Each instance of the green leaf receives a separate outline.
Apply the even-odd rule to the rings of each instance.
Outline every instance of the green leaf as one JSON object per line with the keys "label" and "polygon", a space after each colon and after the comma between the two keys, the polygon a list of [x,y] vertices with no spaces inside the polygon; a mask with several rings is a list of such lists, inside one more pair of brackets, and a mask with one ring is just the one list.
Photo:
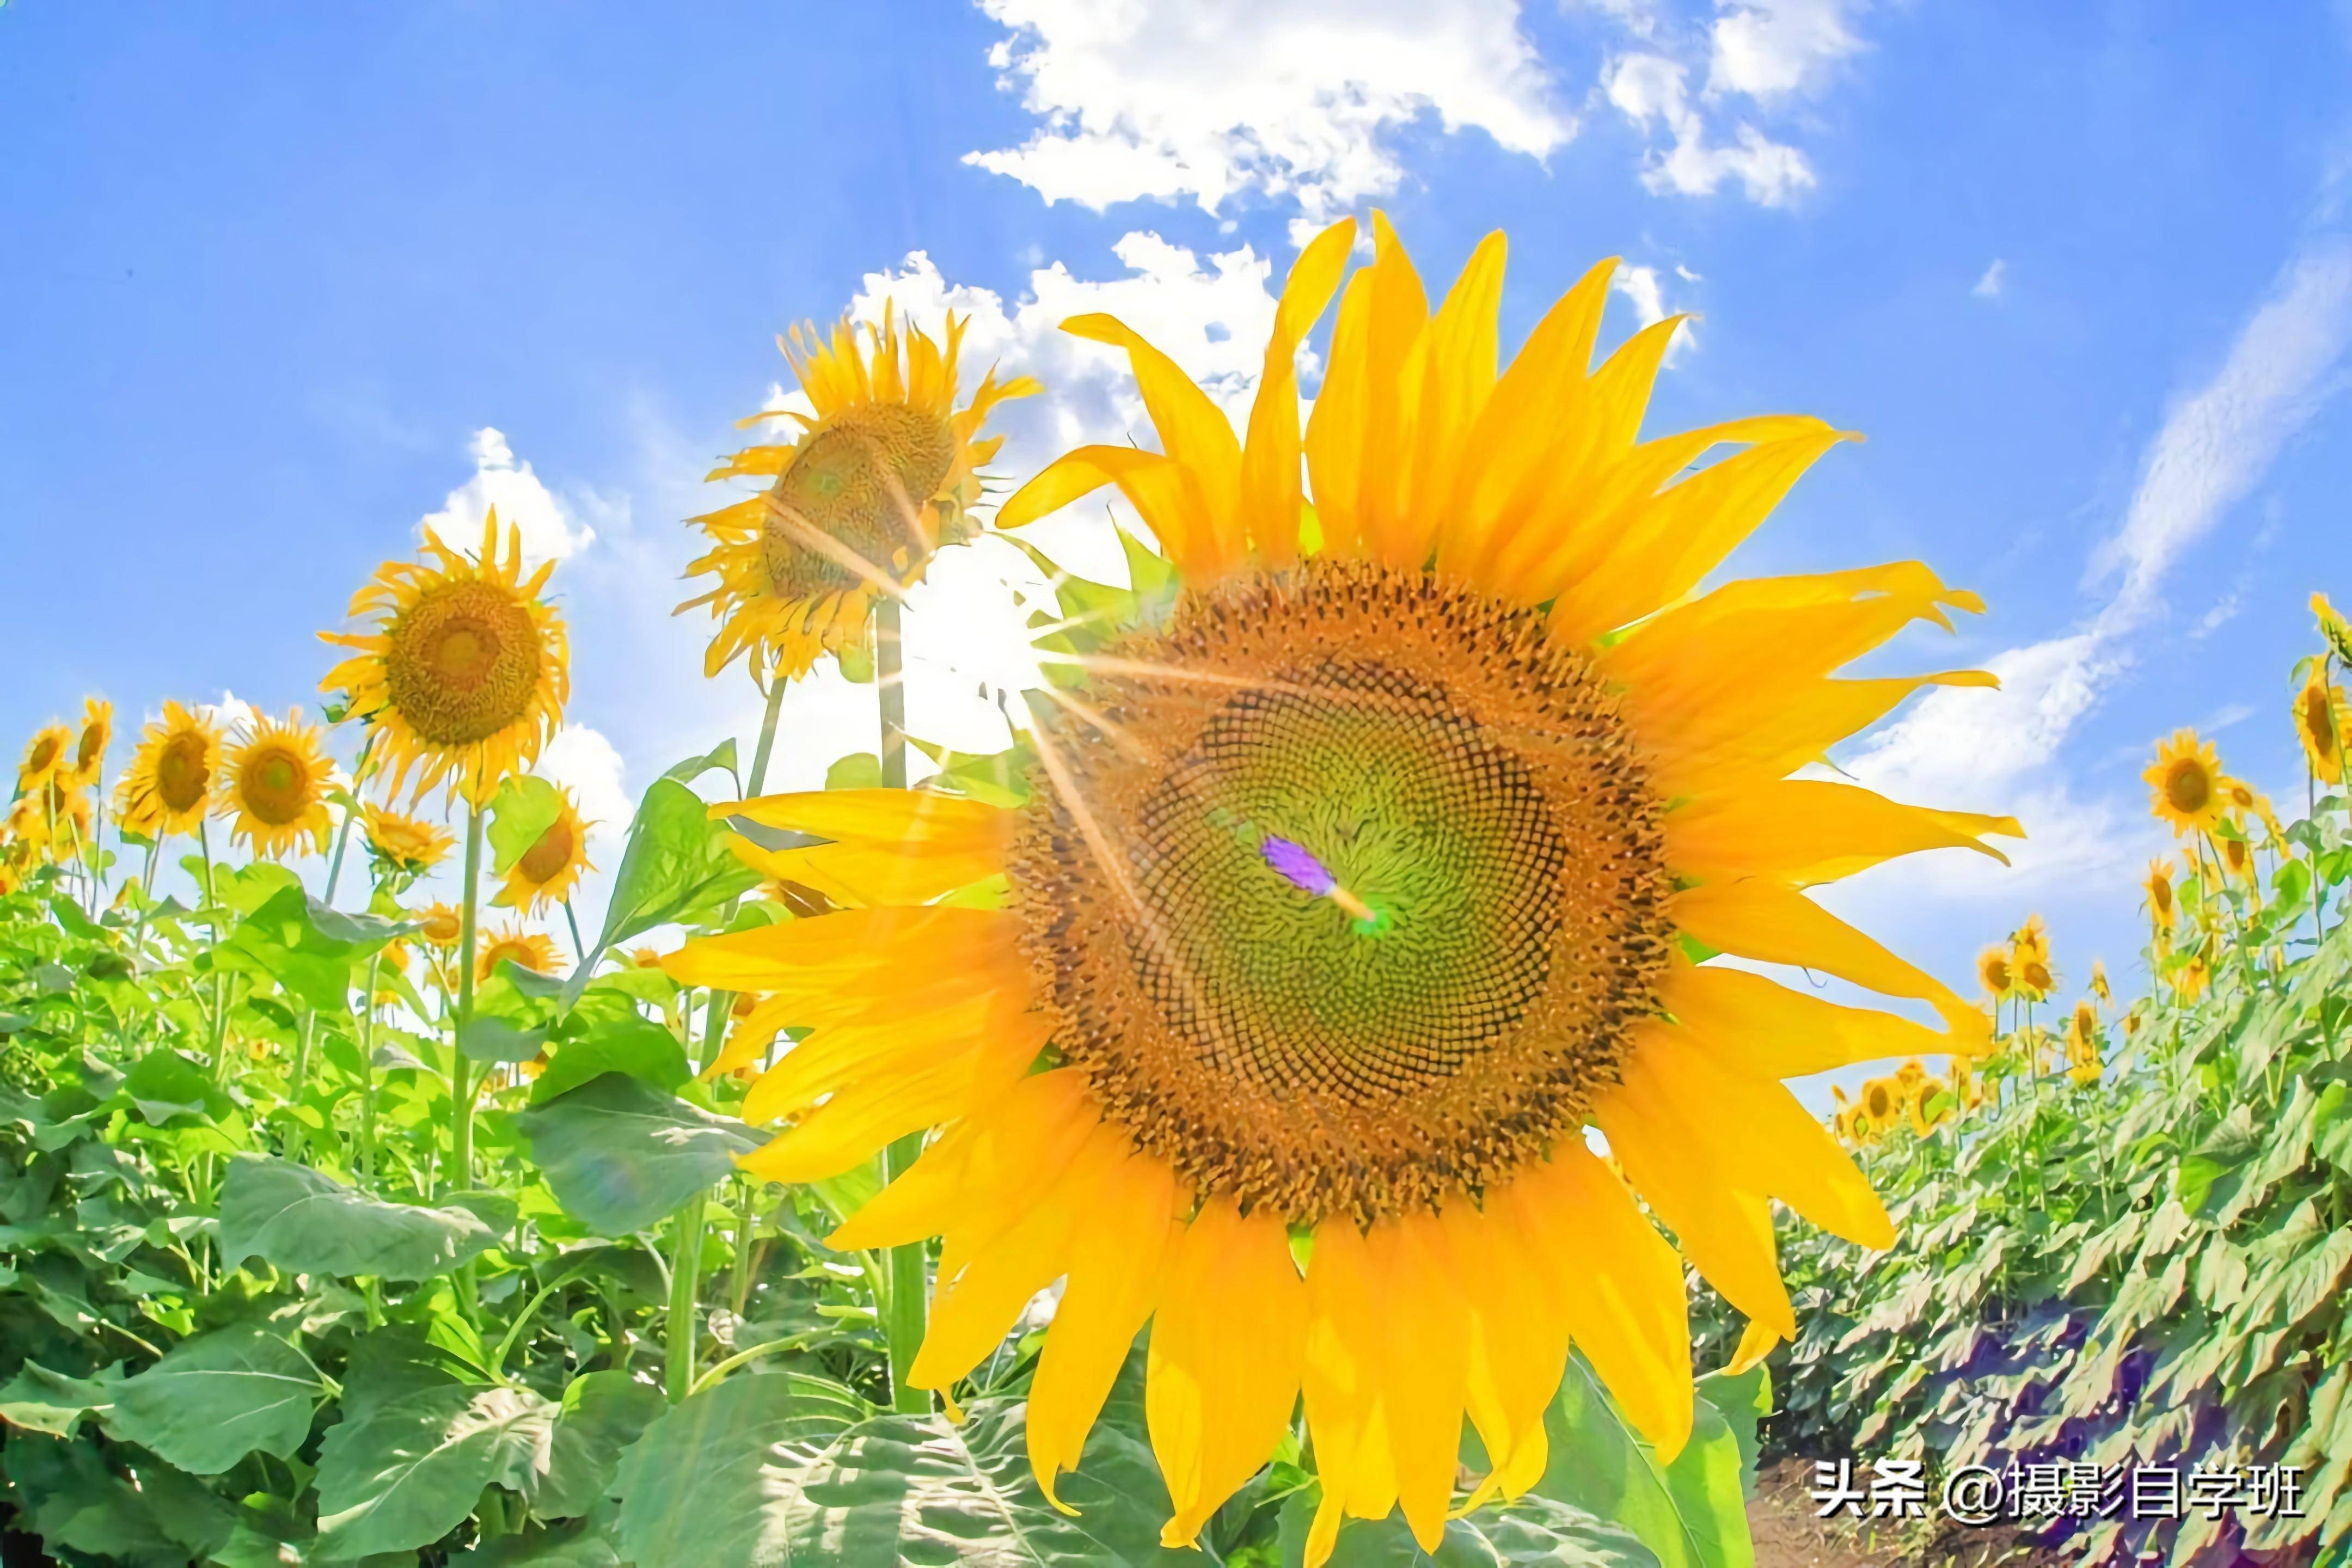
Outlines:
{"label": "green leaf", "polygon": [[565,1388],[561,1411],[553,1428],[547,1473],[538,1489],[532,1508],[545,1521],[588,1516],[607,1496],[623,1454],[668,1406],[662,1392],[619,1371],[599,1371],[575,1377]]}
{"label": "green leaf", "polygon": [[[1583,1565],[1587,1568],[1653,1568],[1654,1559],[1629,1531],[1592,1518],[1581,1510],[1532,1492],[1511,1503],[1486,1507],[1465,1518],[1449,1521],[1435,1553],[1423,1553],[1401,1515],[1377,1521],[1351,1521],[1341,1527],[1327,1568],[1495,1568],[1521,1564]],[[1279,1539],[1285,1568],[1303,1568],[1306,1544],[1317,1504],[1312,1491],[1294,1494],[1281,1509]]]}
{"label": "green leaf", "polygon": [[1719,1372],[1698,1378],[1696,1392],[1724,1418],[1738,1447],[1743,1492],[1752,1493],[1759,1454],[1759,1425],[1773,1412],[1771,1381],[1767,1364],[1760,1361],[1745,1373],[1737,1374]]}
{"label": "green leaf", "polygon": [[226,969],[267,975],[313,1008],[341,1013],[346,1005],[352,964],[402,932],[404,926],[374,916],[343,914],[310,898],[296,884],[281,887],[247,914],[215,952],[215,962]]}
{"label": "green leaf", "polygon": [[2330,1083],[2321,1094],[2315,1107],[2313,1150],[2347,1176],[2352,1176],[2352,1088],[2342,1082]]}
{"label": "green leaf", "polygon": [[21,1504],[26,1505],[16,1528],[29,1528],[52,1548],[116,1560],[135,1568],[186,1568],[188,1550],[170,1537],[137,1487],[115,1473],[96,1445],[54,1437],[14,1436],[0,1449],[0,1463]]}
{"label": "green leaf", "polygon": [[873,680],[875,668],[873,649],[869,646],[862,643],[842,647],[835,650],[837,663],[845,679],[854,684],[867,684]]}
{"label": "green leaf", "polygon": [[532,1086],[531,1101],[541,1104],[606,1073],[623,1073],[662,1093],[674,1093],[692,1078],[692,1068],[685,1051],[670,1030],[635,1013],[582,1028],[573,1028],[584,1009],[575,1010],[558,1033],[547,1067]]}
{"label": "green leaf", "polygon": [[479,1218],[461,1208],[431,1208],[389,1204],[344,1186],[317,1171],[280,1159],[245,1154],[231,1164],[221,1199],[218,1242],[225,1268],[257,1255],[284,1272],[420,1279],[440,1272],[495,1247],[498,1237]]}
{"label": "green leaf", "polygon": [[1559,1397],[1547,1415],[1550,1462],[1534,1491],[1626,1528],[1657,1558],[1662,1568],[1752,1568],[1755,1561],[1741,1480],[1742,1450],[1730,1425],[1706,1398],[1697,1399],[1693,1436],[1671,1465],[1662,1465],[1654,1448],[1627,1424],[1580,1355],[1572,1355]]}
{"label": "green leaf", "polygon": [[620,1560],[607,1534],[586,1521],[557,1530],[535,1530],[489,1542],[448,1558],[448,1568],[620,1568]]}
{"label": "green leaf", "polygon": [[724,770],[732,776],[738,773],[738,750],[735,739],[730,736],[708,753],[686,759],[666,771],[664,776],[686,784],[691,784],[705,773],[716,770]]}
{"label": "green leaf", "polygon": [[180,1116],[203,1116],[217,1099],[219,1111],[226,1111],[228,1102],[213,1089],[209,1074],[204,1067],[165,1046],[151,1049],[131,1065],[121,1090],[131,1099],[142,1119],[160,1127]]}
{"label": "green leaf", "polygon": [[281,1459],[296,1452],[309,1434],[315,1401],[325,1390],[309,1360],[288,1342],[250,1323],[203,1334],[176,1345],[154,1364],[121,1384],[107,1426],[119,1438],[143,1446],[175,1467],[197,1475],[219,1475],[256,1449]]}
{"label": "green leaf", "polygon": [[561,792],[551,781],[531,775],[509,774],[501,784],[489,806],[491,816],[485,834],[493,853],[493,872],[503,877],[540,839],[559,817],[562,803]]}
{"label": "green leaf", "polygon": [[0,1388],[0,1419],[12,1426],[59,1436],[70,1436],[85,1415],[108,1412],[122,1379],[119,1362],[89,1380],[55,1373],[30,1358],[23,1362],[16,1376]]}
{"label": "green leaf", "polygon": [[469,1017],[460,1025],[456,1035],[459,1048],[469,1060],[515,1064],[535,1058],[544,1047],[550,1031],[544,1026],[519,1027],[503,1017],[487,1015]]}
{"label": "green leaf", "polygon": [[734,1172],[736,1157],[757,1147],[760,1140],[738,1121],[715,1117],[621,1072],[611,1072],[516,1115],[516,1122],[555,1196],[567,1212],[600,1234],[623,1237],[648,1227]]}
{"label": "green leaf", "polygon": [[881,765],[878,754],[874,752],[858,752],[841,757],[828,766],[824,787],[828,790],[859,790],[881,787]]}
{"label": "green leaf", "polygon": [[478,1388],[447,1381],[402,1389],[380,1400],[363,1400],[328,1433],[320,1449],[317,1477],[320,1533],[314,1552],[323,1560],[416,1549],[439,1540],[468,1517],[485,1487],[500,1484],[530,1497],[542,1475],[559,1406],[530,1390],[502,1387]]}
{"label": "green leaf", "polygon": [[657,779],[643,797],[617,873],[598,946],[602,950],[665,923],[688,923],[758,884],[759,873],[737,860],[728,847],[729,831],[724,824],[710,822],[700,796],[673,778]]}

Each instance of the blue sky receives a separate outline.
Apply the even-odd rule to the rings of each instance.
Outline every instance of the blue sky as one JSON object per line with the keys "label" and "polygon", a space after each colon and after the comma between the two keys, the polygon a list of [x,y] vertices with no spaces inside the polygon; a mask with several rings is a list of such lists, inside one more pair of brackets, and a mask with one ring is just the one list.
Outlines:
{"label": "blue sky", "polygon": [[[1384,205],[1435,286],[1491,227],[1510,233],[1506,344],[1595,258],[1625,258],[1610,340],[1664,308],[1702,316],[1661,382],[1650,429],[1778,409],[1817,413],[1871,437],[1828,458],[1735,565],[1769,573],[1918,556],[1991,605],[1956,639],[1910,637],[1890,658],[1912,668],[1990,662],[2008,689],[1930,700],[1843,759],[1857,774],[1914,799],[2021,815],[2033,837],[2010,872],[1950,858],[1875,876],[1832,897],[1958,983],[1979,945],[2040,909],[2074,977],[2137,946],[2136,873],[2158,846],[2136,773],[2158,734],[2208,725],[2233,770],[2299,800],[2285,668],[2309,643],[2308,593],[2352,598],[2352,399],[2342,398],[2352,340],[2352,13],[2342,7],[1647,0],[1221,0],[1154,9],[1055,0],[838,5],[425,4],[322,9],[16,1],[0,10],[0,206],[12,242],[0,250],[0,518],[15,586],[0,731],[16,735],[100,692],[132,717],[167,699],[310,704],[348,595],[432,514],[465,523],[493,500],[552,555],[576,647],[575,700],[555,768],[610,816],[668,763],[756,720],[748,682],[699,678],[703,621],[670,618],[709,462],[734,444],[729,421],[781,395],[777,330],[881,301],[974,310],[973,343],[1055,386],[1009,419],[1008,474],[1135,421],[1118,367],[1051,330],[1075,310],[1121,310],[1241,405],[1299,224]],[[1008,658],[1010,551],[966,552],[914,630],[916,727],[976,744],[992,722],[969,689]],[[779,779],[813,784],[834,756],[870,746],[870,694],[827,677],[791,699]],[[1094,565],[1101,541],[1073,531],[1054,542]]]}

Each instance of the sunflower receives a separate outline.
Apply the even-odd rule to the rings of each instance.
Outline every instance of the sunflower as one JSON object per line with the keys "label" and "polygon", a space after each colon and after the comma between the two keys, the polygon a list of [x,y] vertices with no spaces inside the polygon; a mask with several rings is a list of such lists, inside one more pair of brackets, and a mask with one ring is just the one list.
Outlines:
{"label": "sunflower", "polygon": [[558,791],[556,817],[506,871],[504,886],[493,902],[534,915],[546,905],[564,903],[582,873],[595,868],[586,856],[588,825],[581,816],[571,790]]}
{"label": "sunflower", "polygon": [[485,805],[503,777],[532,763],[559,724],[569,690],[567,637],[562,621],[541,595],[553,563],[522,579],[520,530],[509,527],[502,558],[494,508],[486,520],[480,551],[470,559],[427,530],[423,562],[387,562],[351,602],[352,617],[375,616],[374,629],[363,634],[321,633],[322,640],[359,651],[327,674],[320,689],[344,693],[349,713],[377,728],[373,759],[395,795],[414,773],[413,800],[443,784],[475,806]]}
{"label": "sunflower", "polygon": [[2144,1025],[2145,1019],[2142,1003],[2137,1000],[2125,1014],[2121,1024],[2126,1038],[2135,1037]]}
{"label": "sunflower", "polygon": [[[1130,1341],[1151,1320],[1147,1422],[1174,1508],[1162,1540],[1181,1546],[1268,1457],[1302,1391],[1323,1489],[1306,1558],[1328,1557],[1342,1515],[1402,1513],[1425,1547],[1443,1531],[1465,1414],[1514,1496],[1544,1468],[1543,1420],[1572,1337],[1663,1457],[1684,1446],[1694,1410],[1681,1267],[1632,1190],[1736,1308],[1787,1339],[1796,1325],[1771,1247],[1770,1198],[1871,1247],[1895,1235],[1866,1180],[1779,1079],[1878,1057],[1990,1048],[1983,1015],[1807,898],[1801,889],[1912,851],[2018,832],[2014,820],[1905,807],[1851,784],[1787,777],[1926,684],[1985,684],[1989,676],[1831,679],[1908,622],[1979,605],[1916,563],[1695,588],[1842,433],[1808,417],[1755,418],[1635,444],[1649,386],[1675,324],[1648,329],[1586,373],[1612,265],[1593,268],[1496,377],[1501,236],[1487,240],[1436,313],[1383,218],[1373,260],[1348,287],[1313,422],[1301,437],[1293,357],[1344,271],[1352,223],[1311,241],[1286,286],[1244,441],[1171,360],[1108,316],[1066,325],[1129,353],[1162,448],[1089,447],[1057,460],[999,512],[1013,527],[1114,481],[1155,532],[1181,586],[1167,609],[1077,656],[1076,685],[1036,717],[1026,800],[1012,807],[925,789],[772,796],[726,811],[831,841],[810,850],[736,849],[772,875],[814,855],[871,905],[690,943],[665,965],[681,982],[772,993],[761,1012],[814,1030],[750,1089],[747,1120],[798,1119],[746,1164],[780,1182],[849,1170],[893,1138],[950,1123],[918,1163],[835,1236],[845,1247],[945,1237],[932,1330],[906,1380],[945,1389],[990,1352],[1038,1288],[1067,1276],[1030,1399],[1031,1459],[1048,1493],[1079,1450]],[[1684,939],[1734,956],[1814,967],[1937,1008],[1947,1033],[1687,959]],[[930,900],[1003,876],[1010,902]],[[1632,1191],[1587,1149],[1585,1124],[1599,1126]],[[1743,450],[1675,479],[1718,445]],[[1313,1240],[1302,1279],[1292,1235]]]}
{"label": "sunflower", "polygon": [[2051,965],[2047,935],[2037,914],[2012,937],[2009,956],[2012,994],[2032,1002],[2044,1001],[2056,985]]}
{"label": "sunflower", "polygon": [[1956,1055],[1950,1059],[1946,1082],[1949,1091],[1963,1110],[1974,1110],[1982,1103],[1982,1092],[1969,1058]]}
{"label": "sunflower", "polygon": [[1890,1077],[1865,1080],[1858,1103],[1864,1117],[1880,1129],[1889,1126],[1902,1111],[1905,1098],[1901,1086]]}
{"label": "sunflower", "polygon": [[2012,994],[2015,984],[2008,946],[1997,943],[1982,950],[1976,963],[1979,985],[1996,1003]]}
{"label": "sunflower", "polygon": [[2352,668],[2352,622],[2336,611],[2324,594],[2313,593],[2309,604],[2315,616],[2320,634],[2335,658]]}
{"label": "sunflower", "polygon": [[2315,671],[2294,699],[2294,721],[2313,774],[2323,782],[2333,784],[2344,782],[2347,713],[2344,698],[2326,678],[2324,671]]}
{"label": "sunflower", "polygon": [[146,725],[131,763],[116,786],[115,811],[125,828],[151,838],[193,832],[204,818],[220,773],[222,744],[219,730],[206,719],[175,702],[165,701],[163,720]]}
{"label": "sunflower", "polygon": [[2090,988],[2101,1005],[2112,1005],[2112,990],[2102,961],[2095,958],[2089,984]]}
{"label": "sunflower", "polygon": [[103,699],[89,698],[85,700],[84,721],[76,741],[70,773],[83,784],[94,787],[100,782],[105,756],[111,743],[113,706]]}
{"label": "sunflower", "polygon": [[1904,1113],[1915,1135],[1924,1138],[1936,1127],[1951,1119],[1953,1107],[1949,1097],[1942,1096],[1942,1085],[1938,1080],[1928,1079],[1912,1086],[1905,1097]]}
{"label": "sunflower", "polygon": [[[900,329],[887,308],[865,348],[846,320],[825,339],[795,327],[782,348],[814,410],[793,443],[756,445],[736,454],[707,479],[773,478],[767,490],[693,521],[714,543],[687,574],[715,576],[718,584],[677,610],[708,605],[720,624],[707,651],[707,674],[748,652],[754,679],[803,675],[824,651],[863,644],[873,599],[920,582],[936,550],[971,536],[971,508],[979,498],[978,466],[992,459],[1003,438],[974,439],[995,404],[1040,390],[1027,376],[999,385],[992,369],[964,409],[955,410],[963,321],[947,316],[944,348],[917,328]],[[740,422],[745,426],[784,416],[769,411]]]}
{"label": "sunflower", "polygon": [[445,902],[436,902],[415,916],[421,938],[431,946],[445,950],[454,949],[462,938],[462,913],[456,907]]}
{"label": "sunflower", "polygon": [[2151,789],[2151,813],[2182,836],[2209,832],[2221,821],[2227,803],[2218,753],[2211,742],[2201,742],[2193,729],[2183,729],[2158,745],[2158,760],[2141,774]]}
{"label": "sunflower", "polygon": [[477,983],[487,983],[497,973],[499,964],[509,961],[538,975],[557,975],[563,967],[555,943],[545,934],[529,930],[515,921],[498,932],[483,932],[484,940],[477,959]]}
{"label": "sunflower", "polygon": [[638,946],[628,951],[627,963],[635,969],[661,969],[667,954],[657,949],[648,946]]}
{"label": "sunflower", "polygon": [[405,876],[423,875],[442,862],[456,844],[452,832],[431,822],[368,803],[362,805],[363,828],[371,855],[384,870]]}
{"label": "sunflower", "polygon": [[57,864],[80,857],[92,841],[94,816],[90,797],[79,780],[68,772],[56,772],[36,788],[18,798],[11,809],[7,826],[12,837],[32,847],[33,851]]}
{"label": "sunflower", "polygon": [[28,795],[59,774],[70,773],[73,742],[72,732],[63,724],[52,723],[38,730],[28,743],[19,767],[19,791]]}
{"label": "sunflower", "polygon": [[2095,1008],[2089,999],[2076,1002],[2070,1017],[2068,1045],[2071,1055],[2095,1050],[2098,1032],[2098,1021]]}
{"label": "sunflower", "polygon": [[2221,781],[2222,792],[2229,809],[2241,823],[2249,815],[2261,821],[2273,843],[2284,840],[2284,832],[2267,797],[2242,781],[2227,777]]}
{"label": "sunflower", "polygon": [[2217,836],[2213,841],[2223,868],[2228,877],[2245,885],[2258,893],[2258,875],[2252,844],[2242,837]]}
{"label": "sunflower", "polygon": [[2147,906],[2153,924],[2161,938],[2175,930],[2178,917],[2178,905],[2172,881],[2174,868],[2168,860],[2157,858],[2151,860],[2143,886],[2147,897]]}
{"label": "sunflower", "polygon": [[324,853],[333,826],[326,806],[332,766],[320,749],[323,731],[302,723],[299,707],[281,721],[256,716],[238,730],[225,755],[220,796],[222,813],[234,816],[232,841],[248,842],[255,855],[276,859],[300,849],[307,837],[311,853]]}
{"label": "sunflower", "polygon": [[2194,1002],[2205,994],[2210,983],[2210,967],[2201,948],[2185,962],[2169,972],[2169,981],[2179,1001],[2184,1003]]}

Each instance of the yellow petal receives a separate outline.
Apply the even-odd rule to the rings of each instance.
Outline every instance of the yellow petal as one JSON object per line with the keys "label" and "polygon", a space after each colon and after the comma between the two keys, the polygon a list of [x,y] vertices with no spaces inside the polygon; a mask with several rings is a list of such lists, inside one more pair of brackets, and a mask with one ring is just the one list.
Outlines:
{"label": "yellow petal", "polygon": [[1496,368],[1496,317],[1505,264],[1506,240],[1498,230],[1483,238],[1415,346],[1418,364],[1409,364],[1404,378],[1412,410],[1411,460],[1404,504],[1373,536],[1376,554],[1400,568],[1417,569],[1428,563],[1439,522],[1444,520],[1472,429],[1494,385]]}
{"label": "yellow petal", "polygon": [[1297,349],[1338,288],[1355,235],[1352,218],[1329,226],[1306,247],[1286,281],[1249,419],[1241,475],[1242,505],[1254,541],[1269,564],[1286,565],[1297,558],[1302,491],[1301,474],[1302,446],[1297,412]]}
{"label": "yellow petal", "polygon": [[1405,369],[1427,321],[1427,304],[1420,279],[1383,213],[1373,212],[1375,258],[1349,281],[1332,342],[1332,362],[1310,418],[1305,443],[1312,487],[1328,548],[1341,556],[1370,552],[1395,529],[1403,510],[1411,416]]}
{"label": "yellow petal", "polygon": [[1661,1002],[1694,1045],[1729,1067],[1756,1077],[1779,1079],[1804,1076],[1862,1061],[1947,1052],[1969,1042],[1891,1013],[1833,1004],[1750,972],[1715,965],[1696,966],[1676,963],[1661,985]]}
{"label": "yellow petal", "polygon": [[1363,1445],[1377,1405],[1383,1329],[1376,1310],[1378,1299],[1364,1237],[1351,1215],[1340,1215],[1325,1219],[1318,1227],[1307,1274],[1308,1327],[1303,1363],[1303,1394],[1307,1427],[1314,1447],[1321,1493],[1305,1552],[1308,1563],[1318,1564],[1329,1557],[1351,1489],[1357,1484]]}
{"label": "yellow petal", "polygon": [[1212,1514],[1266,1461],[1289,1423],[1299,1388],[1306,1324],[1305,1289],[1292,1260],[1285,1225],[1265,1212],[1243,1218],[1230,1198],[1207,1202],[1174,1247],[1150,1336],[1146,1401],[1149,1434],[1170,1492],[1173,1512],[1160,1537],[1167,1547],[1189,1547]]}
{"label": "yellow petal", "polygon": [[906,1171],[835,1230],[827,1244],[842,1250],[897,1247],[942,1234],[969,1215],[1001,1213],[1014,1196],[1052,1181],[1075,1156],[1099,1121],[1099,1112],[1086,1092],[1081,1073],[1062,1069],[1032,1075],[946,1132]]}
{"label": "yellow petal", "polygon": [[837,972],[886,970],[930,972],[970,968],[1012,948],[1021,931],[1019,917],[1003,911],[946,907],[847,911],[697,940],[663,958],[663,970],[681,984],[741,992],[822,991]]}
{"label": "yellow petal", "polygon": [[1195,525],[1195,542],[1205,545],[1203,569],[1215,575],[1239,563],[1244,552],[1238,505],[1242,450],[1240,443],[1223,412],[1174,361],[1114,316],[1093,312],[1064,321],[1061,330],[1072,335],[1125,350],[1164,455],[1181,476],[1189,500],[1188,519]]}
{"label": "yellow petal", "polygon": [[1809,681],[1750,689],[1743,722],[1714,735],[1636,731],[1650,763],[1653,785],[1668,798],[1700,795],[1786,774],[1805,764],[1825,760],[1832,746],[1876,722],[1924,685],[1997,688],[1998,679],[1985,671],[1948,671],[1919,677]]}
{"label": "yellow petal", "polygon": [[1558,1391],[1570,1343],[1569,1318],[1543,1285],[1543,1263],[1509,1213],[1499,1207],[1489,1213],[1464,1200],[1446,1205],[1443,1216],[1460,1279],[1469,1298],[1473,1320],[1465,1406],[1478,1429],[1505,1494],[1515,1497],[1525,1489],[1523,1447],[1542,1445],[1542,1417]]}
{"label": "yellow petal", "polygon": [[1764,1324],[1751,1321],[1746,1327],[1731,1358],[1723,1369],[1726,1374],[1735,1376],[1744,1373],[1763,1361],[1780,1342],[1780,1336]]}
{"label": "yellow petal", "polygon": [[1972,1028],[1981,1015],[1944,984],[1896,956],[1872,939],[1794,889],[1754,880],[1706,884],[1675,896],[1675,921],[1685,932],[1716,950],[1758,961],[1818,969],[1881,994],[1926,1000],[1956,1028]]}
{"label": "yellow petal", "polygon": [[1375,1225],[1366,1238],[1388,1334],[1381,1364],[1381,1404],[1386,1415],[1400,1505],[1418,1543],[1433,1552],[1442,1538],[1458,1462],[1469,1347],[1470,1310],[1439,1217],[1415,1211]]}
{"label": "yellow petal", "polygon": [[740,1162],[745,1169],[762,1178],[781,1182],[810,1182],[842,1173],[866,1161],[895,1140],[961,1117],[1020,1079],[1034,1061],[1046,1032],[1041,1025],[1006,1030],[1003,1037],[898,1079],[842,1090],[805,1117],[799,1123]]}
{"label": "yellow petal", "polygon": [[1833,880],[1906,854],[1952,847],[1971,849],[2007,864],[2007,857],[1980,840],[1988,834],[2023,837],[2016,818],[1937,810],[1898,804],[1864,788],[1822,780],[1791,779],[1766,782],[1688,803],[1664,817],[1669,867],[1677,872],[1709,880],[1752,877],[1804,886]]}

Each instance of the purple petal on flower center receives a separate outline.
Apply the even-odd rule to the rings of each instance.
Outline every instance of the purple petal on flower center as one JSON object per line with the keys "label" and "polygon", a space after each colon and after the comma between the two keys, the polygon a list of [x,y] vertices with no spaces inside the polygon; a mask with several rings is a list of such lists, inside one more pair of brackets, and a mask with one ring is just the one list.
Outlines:
{"label": "purple petal on flower center", "polygon": [[1336,878],[1304,847],[1293,841],[1270,836],[1261,842],[1261,854],[1269,867],[1294,885],[1318,897],[1328,896],[1337,885]]}

